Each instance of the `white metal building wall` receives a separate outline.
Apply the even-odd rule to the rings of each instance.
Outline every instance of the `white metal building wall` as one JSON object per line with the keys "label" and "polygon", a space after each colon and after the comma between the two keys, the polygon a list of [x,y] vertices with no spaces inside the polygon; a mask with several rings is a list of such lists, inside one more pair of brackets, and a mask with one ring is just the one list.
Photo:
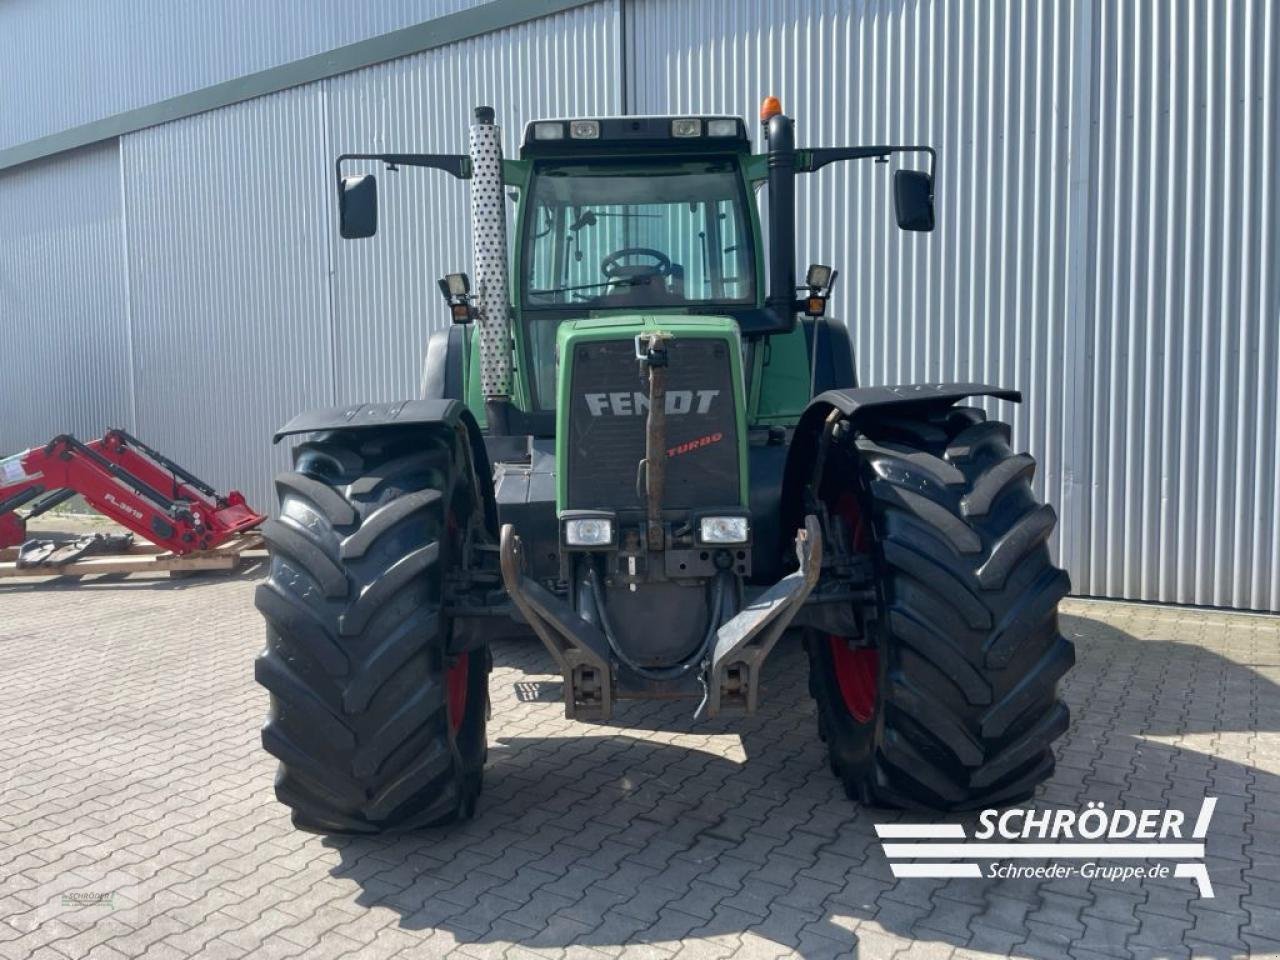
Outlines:
{"label": "white metal building wall", "polygon": [[1093,81],[1098,104],[1089,178],[1090,217],[1083,247],[1088,256],[1087,317],[1079,369],[1088,444],[1081,451],[1080,471],[1091,479],[1077,583],[1089,593],[1248,608],[1280,609],[1280,173],[1280,6],[1272,0],[1209,3],[1161,2],[1102,4],[1094,26]]}
{"label": "white metal building wall", "polygon": [[306,407],[416,396],[425,338],[448,321],[434,280],[448,271],[470,268],[466,185],[441,172],[404,168],[396,174],[377,169],[380,198],[380,234],[365,241],[338,240],[333,159],[343,151],[465,152],[471,107],[495,104],[512,156],[526,120],[546,114],[611,113],[619,111],[619,9],[609,0],[419,54],[127,135],[122,148],[138,390],[138,434],[220,487],[239,486],[255,505],[274,505],[271,477],[287,465],[287,449],[270,447],[271,432]]}
{"label": "white metal building wall", "polygon": [[106,426],[132,427],[129,333],[118,148],[114,140],[0,173],[0,456],[20,451],[64,432],[85,438],[100,434]]}
{"label": "white metal building wall", "polygon": [[992,405],[1015,424],[1015,440],[1039,459],[1038,487],[1062,514],[1056,544],[1080,594],[1280,610],[1280,361],[1280,229],[1276,173],[1280,78],[1280,33],[1273,1],[1003,2],[977,5],[871,0],[698,0],[633,0],[627,3],[628,106],[633,112],[729,112],[753,116],[762,95],[775,92],[797,121],[797,143],[818,146],[865,142],[930,143],[939,149],[938,232],[914,237],[894,228],[888,171],[869,162],[829,166],[799,188],[798,262],[829,261],[844,270],[832,309],[852,330],[860,374],[868,384],[957,378],[1015,386],[1027,395],[1023,406]]}
{"label": "white metal building wall", "polygon": [[324,91],[314,86],[295,89],[140,132],[121,139],[137,393],[137,435],[221,489],[237,487],[259,508],[275,505],[270,478],[284,466],[283,456],[271,447],[271,433],[302,408],[332,403],[333,387],[329,277],[331,166],[325,155]]}
{"label": "white metal building wall", "polygon": [[170,0],[129,0],[120,3],[97,0],[6,0],[0,19],[0,90],[4,91],[5,115],[0,124],[0,149],[289,62],[476,5],[482,0],[379,0],[375,3],[334,0],[219,0],[215,2],[176,4]]}
{"label": "white metal building wall", "polygon": [[[620,113],[620,12],[617,0],[607,0],[454,45],[337,77],[327,83],[330,139],[327,162],[343,152],[411,151],[465,153],[472,108],[493,105],[504,134],[504,154],[515,158],[526,121],[540,116]],[[467,185],[440,171],[407,169],[386,174],[377,163],[364,168],[377,175],[380,207],[378,236],[363,241],[333,241],[335,284],[336,402],[405,398],[417,394],[425,337],[449,321],[435,281],[449,271],[472,270]],[[336,222],[327,236],[337,238]]]}

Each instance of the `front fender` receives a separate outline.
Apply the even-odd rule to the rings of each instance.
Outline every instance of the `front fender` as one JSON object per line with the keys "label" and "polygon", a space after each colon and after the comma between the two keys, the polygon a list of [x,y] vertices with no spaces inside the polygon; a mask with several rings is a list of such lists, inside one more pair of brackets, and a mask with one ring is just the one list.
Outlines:
{"label": "front fender", "polygon": [[386,403],[370,403],[309,410],[297,415],[273,435],[273,443],[277,443],[285,437],[318,431],[390,428],[416,429],[436,427],[465,432],[475,481],[484,501],[486,525],[495,541],[498,533],[496,502],[493,488],[492,473],[480,428],[470,409],[461,400],[445,399],[421,399]]}
{"label": "front fender", "polygon": [[834,409],[856,429],[883,416],[903,417],[924,416],[969,397],[986,396],[1017,403],[1022,400],[1020,391],[971,382],[959,382],[849,388],[827,391],[813,398],[805,409],[792,437],[783,478],[784,531],[797,530],[804,517],[806,488],[809,484],[825,422]]}

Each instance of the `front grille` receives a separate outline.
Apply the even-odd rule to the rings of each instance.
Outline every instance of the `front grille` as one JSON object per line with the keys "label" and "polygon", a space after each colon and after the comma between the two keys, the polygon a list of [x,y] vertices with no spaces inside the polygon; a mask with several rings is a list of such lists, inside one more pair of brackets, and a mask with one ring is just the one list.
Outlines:
{"label": "front grille", "polygon": [[[647,381],[642,379],[633,339],[579,342],[573,349],[568,443],[567,508],[637,508],[643,504],[637,485],[638,465],[645,455]],[[738,443],[729,347],[723,339],[689,337],[668,341],[667,404],[667,475],[664,507],[691,508],[732,505],[739,502]]]}

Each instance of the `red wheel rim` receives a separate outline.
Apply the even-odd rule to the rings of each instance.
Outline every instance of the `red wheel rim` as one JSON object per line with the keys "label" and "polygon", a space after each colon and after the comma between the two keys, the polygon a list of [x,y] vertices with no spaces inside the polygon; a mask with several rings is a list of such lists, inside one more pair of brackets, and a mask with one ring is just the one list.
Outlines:
{"label": "red wheel rim", "polygon": [[[845,638],[829,634],[828,639],[837,680],[846,708],[852,717],[860,723],[866,723],[875,715],[878,684],[878,651],[873,648],[851,648]],[[850,549],[858,553],[867,553],[870,547],[868,533],[857,498],[851,490],[842,490],[831,510],[833,516],[844,522],[848,533]]]}
{"label": "red wheel rim", "polygon": [[[470,653],[462,653],[448,669],[446,673],[446,707],[451,730],[455,735],[461,727],[465,716],[467,699]],[[460,530],[456,516],[452,510],[446,516],[446,528],[450,545],[456,554],[460,541]]]}
{"label": "red wheel rim", "polygon": [[456,734],[461,727],[465,714],[468,689],[469,655],[464,653],[448,669],[446,675],[447,711],[451,730]]}
{"label": "red wheel rim", "polygon": [[878,650],[871,648],[850,648],[845,638],[829,634],[828,639],[837,680],[846,708],[852,717],[860,723],[867,723],[875,713],[878,683]]}
{"label": "red wheel rim", "polygon": [[853,492],[846,490],[841,492],[835,503],[831,508],[831,514],[844,522],[849,535],[849,546],[856,553],[865,553],[869,551],[868,535],[859,503]]}

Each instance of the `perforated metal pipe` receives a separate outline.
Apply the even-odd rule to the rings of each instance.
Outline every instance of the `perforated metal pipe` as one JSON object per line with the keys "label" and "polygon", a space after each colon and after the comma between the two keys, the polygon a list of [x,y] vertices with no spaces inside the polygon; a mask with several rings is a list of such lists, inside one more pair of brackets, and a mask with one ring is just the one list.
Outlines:
{"label": "perforated metal pipe", "polygon": [[469,146],[471,161],[471,216],[476,286],[475,303],[477,308],[480,339],[481,386],[487,406],[504,408],[511,394],[511,353],[506,216],[503,193],[501,129],[496,123],[493,108],[475,107],[474,121],[469,130]]}

